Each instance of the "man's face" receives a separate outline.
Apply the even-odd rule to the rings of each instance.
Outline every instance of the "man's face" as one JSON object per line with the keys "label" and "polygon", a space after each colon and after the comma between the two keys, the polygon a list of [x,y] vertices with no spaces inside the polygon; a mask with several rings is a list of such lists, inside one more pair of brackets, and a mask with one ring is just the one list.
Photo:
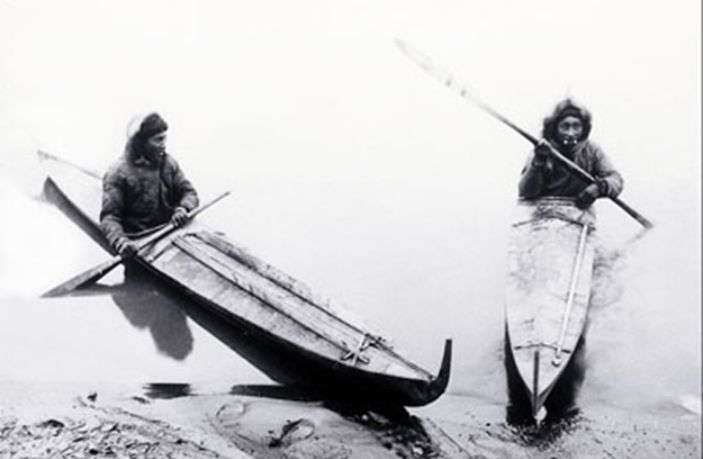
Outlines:
{"label": "man's face", "polygon": [[146,143],[147,148],[152,155],[157,156],[165,152],[166,136],[166,132],[162,132],[154,135],[149,138]]}
{"label": "man's face", "polygon": [[569,150],[573,149],[582,137],[584,129],[582,120],[575,116],[566,116],[558,122],[556,131],[557,140],[561,146]]}

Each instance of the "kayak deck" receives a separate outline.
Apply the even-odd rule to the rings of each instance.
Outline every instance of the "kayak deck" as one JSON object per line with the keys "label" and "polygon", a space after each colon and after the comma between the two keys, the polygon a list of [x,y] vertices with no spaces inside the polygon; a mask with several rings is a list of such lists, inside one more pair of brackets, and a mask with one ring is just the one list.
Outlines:
{"label": "kayak deck", "polygon": [[[222,319],[226,323],[248,336],[252,344],[268,349],[276,364],[252,362],[275,380],[282,383],[317,387],[336,392],[345,391],[367,398],[410,406],[424,405],[439,397],[448,385],[451,355],[451,342],[447,340],[440,370],[436,377],[400,354],[391,343],[370,330],[347,310],[316,294],[307,286],[256,257],[218,232],[196,221],[192,221],[155,244],[139,256],[137,261],[155,275]],[[44,193],[106,250],[112,251],[100,230],[97,220],[99,209],[99,181],[82,171],[52,160]]]}
{"label": "kayak deck", "polygon": [[528,392],[535,418],[567,364],[585,327],[590,296],[594,253],[591,232],[595,219],[593,214],[579,209],[568,199],[549,198],[532,201],[519,201],[512,227],[508,257],[508,275],[506,285],[506,324],[515,364]]}

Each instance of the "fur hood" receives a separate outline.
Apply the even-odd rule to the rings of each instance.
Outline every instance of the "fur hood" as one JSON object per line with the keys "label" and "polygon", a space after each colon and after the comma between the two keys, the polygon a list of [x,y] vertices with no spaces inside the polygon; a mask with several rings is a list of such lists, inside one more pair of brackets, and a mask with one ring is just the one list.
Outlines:
{"label": "fur hood", "polygon": [[134,160],[140,156],[144,156],[144,145],[147,139],[154,135],[168,130],[168,125],[164,119],[156,112],[147,113],[135,116],[128,124],[127,129],[127,138],[125,148],[125,154],[130,160]]}
{"label": "fur hood", "polygon": [[547,116],[543,121],[543,126],[542,137],[548,140],[556,140],[556,127],[559,121],[566,116],[570,115],[579,117],[583,124],[583,135],[579,142],[587,139],[590,133],[592,125],[592,117],[590,112],[584,107],[578,104],[571,99],[567,98],[556,105],[551,115]]}

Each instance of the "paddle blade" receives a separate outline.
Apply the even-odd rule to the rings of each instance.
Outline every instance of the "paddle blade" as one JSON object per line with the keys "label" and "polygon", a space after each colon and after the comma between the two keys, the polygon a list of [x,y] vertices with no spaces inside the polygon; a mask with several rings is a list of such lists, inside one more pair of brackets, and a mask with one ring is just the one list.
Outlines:
{"label": "paddle blade", "polygon": [[64,282],[41,295],[41,298],[48,298],[61,296],[81,287],[87,285],[96,281],[108,273],[123,261],[122,257],[117,256],[109,260]]}

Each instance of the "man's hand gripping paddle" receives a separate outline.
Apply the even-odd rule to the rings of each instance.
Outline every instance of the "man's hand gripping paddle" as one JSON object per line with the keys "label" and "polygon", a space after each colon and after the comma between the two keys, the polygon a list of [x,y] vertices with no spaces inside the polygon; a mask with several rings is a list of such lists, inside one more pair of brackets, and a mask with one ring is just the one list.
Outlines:
{"label": "man's hand gripping paddle", "polygon": [[[109,260],[78,275],[44,293],[41,297],[46,298],[64,295],[74,290],[88,285],[103,277],[113,269],[124,261],[129,258],[118,255]],[[168,235],[177,229],[175,224],[171,222],[159,230],[139,241],[135,255],[138,256],[157,241]],[[188,213],[189,220],[191,219],[230,194],[229,190],[205,204]]]}
{"label": "man's hand gripping paddle", "polygon": [[[403,53],[428,73],[440,81],[446,86],[474,104],[515,131],[535,146],[539,144],[539,140],[519,127],[471,94],[466,87],[458,81],[447,71],[436,67],[429,57],[400,40],[396,39],[395,43]],[[588,184],[596,183],[596,179],[573,162],[564,156],[548,143],[542,142],[548,147],[552,156],[561,163],[572,173]],[[617,197],[609,197],[612,201],[647,229],[651,229],[654,224]]]}

